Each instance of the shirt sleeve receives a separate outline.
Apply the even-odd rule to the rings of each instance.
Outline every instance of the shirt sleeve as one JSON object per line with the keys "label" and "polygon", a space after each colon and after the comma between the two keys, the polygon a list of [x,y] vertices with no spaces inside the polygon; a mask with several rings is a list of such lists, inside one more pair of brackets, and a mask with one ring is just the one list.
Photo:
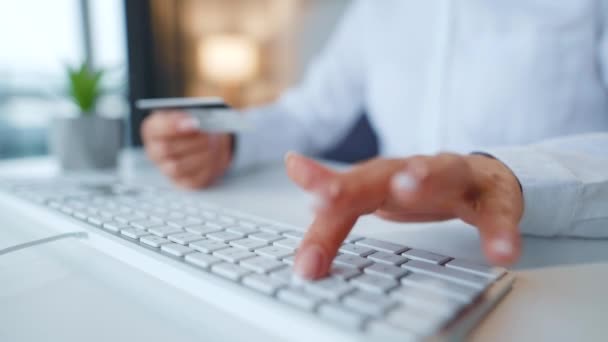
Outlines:
{"label": "shirt sleeve", "polygon": [[[524,213],[520,226],[523,233],[542,236],[565,236],[595,238],[608,238],[608,133],[595,133],[554,139],[534,145],[522,147],[494,148],[484,151],[505,163],[514,173],[521,183],[524,199]],[[598,32],[598,70],[608,92],[608,1],[598,1],[600,21]]]}
{"label": "shirt sleeve", "polygon": [[523,233],[544,236],[563,236],[597,238],[608,238],[608,133],[595,133],[554,139],[530,146],[489,149],[485,151],[510,167],[521,183],[524,200],[524,213],[520,226]]}
{"label": "shirt sleeve", "polygon": [[256,165],[280,160],[287,151],[294,150],[310,155],[318,154],[336,144],[348,131],[362,112],[364,107],[364,68],[362,42],[365,36],[364,10],[363,6],[366,1],[355,1],[350,6],[324,50],[314,61],[300,85],[286,92],[276,103],[260,108],[251,109],[245,113],[254,128],[250,131],[236,135],[236,146],[232,169],[240,170]]}

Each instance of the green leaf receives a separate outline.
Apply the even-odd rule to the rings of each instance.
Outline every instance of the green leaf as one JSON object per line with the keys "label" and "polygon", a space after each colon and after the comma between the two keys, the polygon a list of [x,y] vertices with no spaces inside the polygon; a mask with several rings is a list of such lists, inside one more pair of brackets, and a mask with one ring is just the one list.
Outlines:
{"label": "green leaf", "polygon": [[86,63],[82,63],[78,68],[68,66],[69,91],[69,95],[80,110],[83,115],[92,115],[99,99],[103,92],[101,88],[101,81],[105,72],[104,70],[93,70]]}

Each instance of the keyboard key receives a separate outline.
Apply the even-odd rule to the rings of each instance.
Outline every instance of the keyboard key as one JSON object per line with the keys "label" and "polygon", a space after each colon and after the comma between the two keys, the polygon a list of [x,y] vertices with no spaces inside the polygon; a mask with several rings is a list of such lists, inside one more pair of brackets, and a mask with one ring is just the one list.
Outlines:
{"label": "keyboard key", "polygon": [[237,225],[238,226],[232,226],[227,228],[226,230],[233,233],[238,234],[242,236],[246,236],[260,231],[256,229]]}
{"label": "keyboard key", "polygon": [[383,277],[380,277],[368,274],[364,274],[350,280],[350,283],[360,288],[360,289],[376,293],[383,294],[396,287],[400,284],[397,281]]}
{"label": "keyboard key", "polygon": [[282,247],[274,246],[270,246],[261,248],[255,250],[256,253],[260,255],[276,259],[280,259],[293,255],[293,252],[290,250]]}
{"label": "keyboard key", "polygon": [[151,228],[161,226],[164,224],[161,221],[144,219],[142,220],[132,221],[131,220],[130,225],[136,228],[145,230]]}
{"label": "keyboard key", "polygon": [[204,239],[203,238],[203,237],[197,234],[195,234],[187,232],[181,232],[183,233],[172,234],[167,236],[167,237],[170,241],[184,245],[187,245],[193,242]]}
{"label": "keyboard key", "polygon": [[369,238],[365,238],[365,239],[357,241],[355,245],[360,245],[380,251],[386,252],[388,253],[399,254],[409,249],[408,247],[401,245],[389,242]]}
{"label": "keyboard key", "polygon": [[285,238],[287,239],[282,239],[274,242],[273,245],[283,247],[291,250],[294,251],[299,247],[300,241],[292,238]]}
{"label": "keyboard key", "polygon": [[214,211],[206,209],[201,209],[203,210],[200,210],[199,214],[203,217],[208,219],[212,219],[217,217],[217,213],[214,212]]}
{"label": "keyboard key", "polygon": [[348,243],[353,244],[358,241],[364,239],[364,237],[357,235],[353,234],[349,234],[345,239],[344,242]]}
{"label": "keyboard key", "polygon": [[215,257],[208,254],[193,252],[195,253],[187,254],[184,259],[188,262],[204,269],[208,269],[211,266],[217,263],[221,262],[221,259]]}
{"label": "keyboard key", "polygon": [[229,224],[235,224],[237,221],[237,219],[233,217],[226,215],[218,215],[217,218],[218,221],[223,222]]}
{"label": "keyboard key", "polygon": [[340,247],[339,252],[346,254],[350,254],[355,255],[362,257],[365,257],[375,252],[375,250],[362,246],[352,244],[348,243],[345,243]]}
{"label": "keyboard key", "polygon": [[140,242],[148,246],[156,248],[159,248],[161,245],[170,243],[170,241],[164,238],[153,235],[149,235],[147,236],[141,237]]}
{"label": "keyboard key", "polygon": [[338,304],[332,304],[324,304],[320,306],[318,310],[319,316],[341,326],[349,329],[360,330],[363,326],[367,319],[365,315],[349,310]]}
{"label": "keyboard key", "polygon": [[230,248],[223,249],[213,252],[213,255],[231,263],[235,263],[241,260],[248,258],[255,257],[256,254],[247,250],[233,247],[228,247]]}
{"label": "keyboard key", "polygon": [[267,246],[267,243],[266,243],[262,241],[253,239],[245,238],[246,239],[235,240],[230,242],[230,245],[239,248],[245,249],[251,251],[255,250],[255,249]]}
{"label": "keyboard key", "polygon": [[368,256],[367,258],[379,263],[382,263],[391,265],[398,266],[406,262],[408,259],[402,256],[391,253],[383,252],[377,252]]}
{"label": "keyboard key", "polygon": [[269,275],[272,278],[284,281],[288,283],[292,282],[292,279],[294,275],[291,267],[285,267],[287,268],[283,268],[270,272]]}
{"label": "keyboard key", "polygon": [[204,224],[206,226],[213,228],[224,229],[231,226],[232,224],[216,220],[217,219],[212,219],[214,220],[206,220]]}
{"label": "keyboard key", "polygon": [[265,232],[276,234],[279,234],[283,232],[289,231],[290,229],[277,226],[273,225],[262,225],[258,228],[261,230]]}
{"label": "keyboard key", "polygon": [[240,280],[244,276],[253,272],[236,264],[222,262],[211,266],[211,270],[212,272],[226,278],[236,281]]}
{"label": "keyboard key", "polygon": [[166,237],[171,234],[174,234],[184,232],[184,231],[178,228],[166,226],[160,226],[158,227],[150,228],[148,231],[152,234],[153,234],[160,237]]}
{"label": "keyboard key", "polygon": [[198,251],[206,253],[212,253],[212,252],[230,247],[229,245],[221,241],[205,239],[206,240],[200,240],[192,243],[188,246]]}
{"label": "keyboard key", "polygon": [[483,289],[488,282],[487,278],[455,269],[416,260],[410,260],[401,266],[415,273],[417,272],[424,274],[459,283],[465,285],[473,287],[477,289]]}
{"label": "keyboard key", "polygon": [[409,273],[408,271],[402,268],[395,266],[386,264],[374,263],[374,264],[364,269],[364,273],[377,276],[384,277],[397,280]]}
{"label": "keyboard key", "polygon": [[253,271],[259,273],[268,273],[275,270],[282,268],[287,266],[285,264],[277,260],[261,256],[251,258],[240,261],[240,265]]}
{"label": "keyboard key", "polygon": [[291,256],[287,256],[289,257],[282,258],[282,262],[289,265],[293,266],[295,262],[295,256],[293,255]]}
{"label": "keyboard key", "polygon": [[346,294],[354,291],[355,287],[340,279],[331,277],[327,277],[319,280],[313,281],[308,281],[304,283],[304,287],[306,291],[323,298],[336,301],[337,300]]}
{"label": "keyboard key", "polygon": [[278,240],[283,239],[283,237],[279,235],[273,233],[263,232],[253,234],[249,235],[249,238],[258,240],[263,241],[267,243],[271,243]]}
{"label": "keyboard key", "polygon": [[442,264],[450,260],[451,258],[446,256],[420,249],[410,249],[402,254],[402,255],[410,259],[423,261],[430,262],[436,264]]}
{"label": "keyboard key", "polygon": [[342,255],[338,255],[334,260],[334,263],[339,265],[361,269],[372,264],[373,262],[364,258],[358,257],[360,256],[345,254],[340,254]]}
{"label": "keyboard key", "polygon": [[293,230],[289,230],[282,233],[283,236],[289,238],[294,239],[299,241],[303,239],[304,235],[304,232],[297,231]]}
{"label": "keyboard key", "polygon": [[501,277],[506,273],[506,269],[499,267],[494,267],[487,265],[478,264],[466,261],[459,259],[455,259],[444,265],[449,268],[457,269],[463,271],[468,272],[482,276],[487,277],[493,280],[499,279]]}
{"label": "keyboard key", "polygon": [[343,298],[342,303],[347,307],[358,312],[375,317],[381,317],[389,310],[397,306],[398,302],[383,295],[359,290],[348,295]]}
{"label": "keyboard key", "polygon": [[479,293],[476,289],[456,283],[438,278],[419,273],[411,273],[405,277],[401,278],[402,286],[422,288],[431,291],[442,294],[463,302],[471,302],[476,298]]}
{"label": "keyboard key", "polygon": [[282,301],[307,311],[313,311],[322,301],[322,299],[312,294],[305,292],[300,289],[287,288],[279,290],[277,294],[277,298]]}
{"label": "keyboard key", "polygon": [[87,218],[87,222],[93,225],[97,226],[101,226],[107,221],[112,221],[111,218],[106,218],[98,216],[88,216]]}
{"label": "keyboard key", "polygon": [[121,230],[129,228],[130,226],[126,224],[124,224],[117,222],[107,222],[103,224],[102,228],[104,228],[104,229],[112,232],[117,233]]}
{"label": "keyboard key", "polygon": [[332,264],[332,267],[329,273],[331,277],[332,276],[343,280],[348,280],[352,278],[361,274],[361,272],[359,269],[347,266],[343,266],[338,264]]}
{"label": "keyboard key", "polygon": [[195,252],[194,250],[188,247],[178,244],[174,243],[170,243],[168,244],[164,244],[160,246],[161,250],[171,255],[178,257],[182,257],[187,254],[189,254]]}
{"label": "keyboard key", "polygon": [[223,230],[222,228],[218,228],[212,227],[205,225],[196,225],[194,226],[189,226],[185,227],[185,230],[191,233],[202,235],[204,236],[204,235],[212,233],[219,232]]}
{"label": "keyboard key", "polygon": [[141,237],[145,236],[150,235],[147,231],[139,229],[133,228],[128,228],[120,231],[120,234],[130,238],[133,239],[138,239]]}
{"label": "keyboard key", "polygon": [[173,211],[171,211],[166,214],[164,219],[167,220],[172,220],[170,219],[177,220],[185,218],[185,214],[179,212]]}
{"label": "keyboard key", "polygon": [[171,219],[167,221],[168,225],[173,227],[182,229],[189,226],[201,225],[205,221],[199,220],[201,219],[188,218],[185,218],[181,219]]}
{"label": "keyboard key", "polygon": [[[72,214],[72,216],[80,220],[87,220],[87,219],[90,214],[84,211],[73,211]],[[128,221],[124,222],[119,220],[116,218],[117,221],[125,223],[128,223]]]}
{"label": "keyboard key", "polygon": [[237,225],[241,227],[246,228],[253,229],[251,230],[257,231],[257,229],[256,229],[258,225],[254,222],[247,220],[239,220],[237,223]]}
{"label": "keyboard key", "polygon": [[143,215],[118,215],[114,217],[114,220],[121,223],[127,224],[133,221],[137,221],[141,220],[145,218]]}
{"label": "keyboard key", "polygon": [[227,243],[231,241],[241,239],[243,235],[227,232],[218,232],[216,233],[212,233],[207,235],[207,238]]}
{"label": "keyboard key", "polygon": [[258,291],[268,295],[274,295],[278,290],[287,286],[288,282],[274,278],[272,278],[266,275],[258,274],[254,274],[246,276],[242,279],[242,283],[246,286],[250,288]]}
{"label": "keyboard key", "polygon": [[68,206],[62,206],[61,208],[60,206],[60,211],[68,215],[72,215],[74,211],[75,210]]}

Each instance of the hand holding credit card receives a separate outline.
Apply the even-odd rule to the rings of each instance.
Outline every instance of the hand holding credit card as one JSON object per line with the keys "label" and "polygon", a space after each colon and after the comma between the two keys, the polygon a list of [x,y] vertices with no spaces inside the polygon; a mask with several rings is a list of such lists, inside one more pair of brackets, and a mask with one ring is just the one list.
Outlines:
{"label": "hand holding credit card", "polygon": [[252,125],[243,114],[229,107],[221,98],[211,97],[202,97],[198,98],[173,98],[141,99],[136,101],[136,108],[148,111],[173,110],[179,110],[184,112],[196,119],[200,130],[205,132],[224,133],[236,133],[254,129]]}

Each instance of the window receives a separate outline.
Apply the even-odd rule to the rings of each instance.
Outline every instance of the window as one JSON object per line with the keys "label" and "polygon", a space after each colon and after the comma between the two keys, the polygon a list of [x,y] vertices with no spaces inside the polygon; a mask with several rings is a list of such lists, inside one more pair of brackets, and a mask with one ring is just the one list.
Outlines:
{"label": "window", "polygon": [[[74,114],[76,110],[66,98],[65,70],[67,65],[79,65],[86,57],[85,41],[90,41],[93,65],[109,70],[104,84],[107,94],[100,103],[99,112],[111,116],[124,115],[126,111],[126,53],[123,2],[119,0],[22,0],[5,3],[0,12],[0,46],[3,52],[0,56],[0,159],[43,154],[47,151],[46,142],[47,128],[50,121],[54,116]],[[85,12],[90,14],[90,37],[85,37],[83,26]],[[88,1],[88,13],[82,4]]]}

